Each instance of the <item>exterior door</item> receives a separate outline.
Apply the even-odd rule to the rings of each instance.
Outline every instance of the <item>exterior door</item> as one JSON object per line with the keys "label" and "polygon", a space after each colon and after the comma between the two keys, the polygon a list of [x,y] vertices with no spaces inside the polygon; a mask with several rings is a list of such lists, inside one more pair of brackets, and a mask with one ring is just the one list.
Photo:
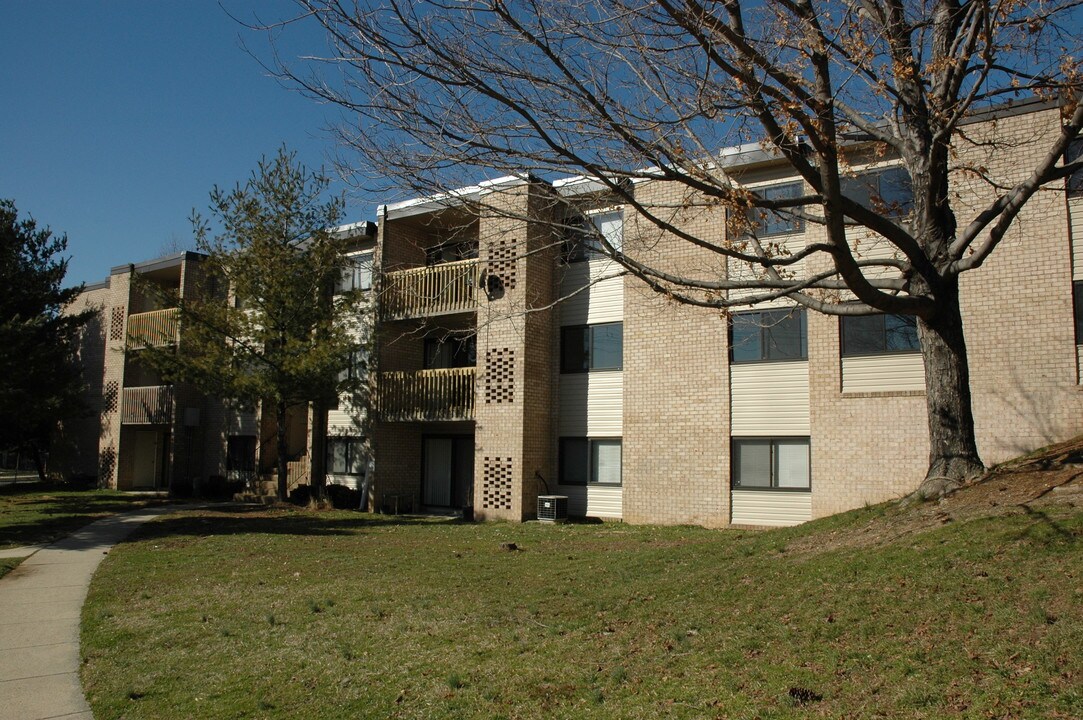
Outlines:
{"label": "exterior door", "polygon": [[135,432],[132,484],[133,488],[158,488],[161,475],[163,448],[162,433],[154,430],[141,430]]}
{"label": "exterior door", "polygon": [[460,509],[473,504],[474,441],[472,436],[436,436],[423,438],[423,464],[422,505],[434,507],[447,507]]}

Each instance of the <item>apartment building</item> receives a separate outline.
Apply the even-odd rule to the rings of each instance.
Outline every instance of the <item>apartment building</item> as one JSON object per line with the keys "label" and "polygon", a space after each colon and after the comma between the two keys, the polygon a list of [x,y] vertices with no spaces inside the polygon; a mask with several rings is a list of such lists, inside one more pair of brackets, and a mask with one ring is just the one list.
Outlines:
{"label": "apartment building", "polygon": [[[185,352],[185,336],[177,308],[166,298],[191,299],[212,290],[212,282],[204,282],[203,254],[184,252],[140,263],[115,266],[105,281],[87,287],[68,310],[76,313],[89,308],[97,311],[82,337],[80,356],[87,388],[85,401],[91,412],[87,417],[67,420],[54,447],[52,467],[67,475],[95,476],[102,487],[187,493],[226,481],[255,491],[273,492],[278,458],[274,409],[258,404],[253,408],[203,394],[191,384],[167,382],[141,358],[149,347],[168,347]],[[368,467],[360,447],[363,409],[351,407],[349,397],[340,402],[319,412],[326,413],[326,434],[313,408],[299,405],[287,411],[287,467],[290,489],[310,482],[314,431],[325,449],[328,481],[358,487]],[[335,233],[349,240],[349,261],[335,292],[370,287],[375,228],[370,222],[339,227]],[[218,302],[235,302],[225,288],[218,289]],[[358,317],[359,343],[369,318]]]}
{"label": "apartment building", "polygon": [[[928,459],[924,372],[913,322],[892,315],[843,319],[811,313],[783,300],[724,317],[717,311],[669,302],[590,247],[554,234],[553,227],[592,223],[612,246],[667,271],[735,277],[756,271],[655,230],[591,182],[503,178],[448,195],[382,206],[376,251],[376,383],[371,496],[375,510],[463,510],[480,519],[533,519],[539,495],[567,495],[571,514],[646,523],[692,523],[710,526],[791,524],[900,496],[920,484]],[[1083,199],[1062,185],[1038,194],[1022,212],[1002,245],[981,269],[963,276],[963,302],[979,448],[988,464],[1083,431],[1083,393],[1080,372]],[[974,142],[957,148],[960,157],[1005,182],[1018,182],[1038,161],[1058,127],[1058,109],[1031,104],[999,113],[967,128]],[[802,193],[801,183],[776,159],[756,148],[732,148],[719,156],[729,176],[770,196]],[[892,161],[856,147],[852,193],[866,191],[887,201],[887,212],[907,210],[906,178]],[[756,218],[761,236],[791,251],[818,239],[818,227],[767,216]],[[728,223],[722,208],[686,208],[677,214],[681,228],[709,240],[724,241]],[[686,190],[659,180],[635,185],[636,201],[648,207],[684,208]],[[991,188],[962,174],[952,181],[960,219],[992,199]],[[864,257],[883,257],[891,248],[855,228],[851,238]]]}

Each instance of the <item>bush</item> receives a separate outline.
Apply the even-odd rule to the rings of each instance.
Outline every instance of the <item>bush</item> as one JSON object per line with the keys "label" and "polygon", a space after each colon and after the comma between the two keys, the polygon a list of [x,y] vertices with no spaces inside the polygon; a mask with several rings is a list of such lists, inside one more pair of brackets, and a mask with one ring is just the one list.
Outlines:
{"label": "bush", "polygon": [[210,475],[200,489],[200,495],[205,498],[210,499],[217,499],[232,498],[234,494],[244,491],[244,481],[229,481],[224,476],[218,475]]}
{"label": "bush", "polygon": [[295,487],[289,494],[289,501],[294,504],[301,506],[308,506],[312,496],[310,486],[306,484],[302,484]]}
{"label": "bush", "polygon": [[344,485],[336,484],[329,484],[326,488],[326,496],[334,508],[339,509],[358,509],[361,501],[361,493],[357,490]]}

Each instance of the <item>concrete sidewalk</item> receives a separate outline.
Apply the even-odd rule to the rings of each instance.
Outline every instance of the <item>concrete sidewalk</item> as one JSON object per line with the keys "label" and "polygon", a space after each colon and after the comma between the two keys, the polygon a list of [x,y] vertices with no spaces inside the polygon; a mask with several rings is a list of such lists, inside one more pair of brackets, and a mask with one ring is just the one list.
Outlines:
{"label": "concrete sidewalk", "polygon": [[91,577],[109,549],[144,522],[160,515],[196,507],[190,504],[149,508],[104,518],[49,546],[20,549],[31,555],[0,581],[0,720],[91,719],[92,715],[83,694],[79,677],[79,620]]}

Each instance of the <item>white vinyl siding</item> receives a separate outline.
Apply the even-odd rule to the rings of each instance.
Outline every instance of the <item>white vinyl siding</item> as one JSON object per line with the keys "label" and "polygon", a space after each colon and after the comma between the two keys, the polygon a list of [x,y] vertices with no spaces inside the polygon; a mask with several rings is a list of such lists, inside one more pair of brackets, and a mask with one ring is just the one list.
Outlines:
{"label": "white vinyl siding", "polygon": [[[342,409],[328,411],[328,431],[333,434],[344,434],[348,431],[356,431],[360,429],[359,418],[355,421],[355,414],[353,411]],[[343,402],[341,406],[345,407],[347,403]]]}
{"label": "white vinyl siding", "polygon": [[1078,373],[1077,383],[1083,385],[1083,345],[1076,345],[1077,359],[1077,375]]}
{"label": "white vinyl siding", "polygon": [[560,324],[564,326],[575,325],[585,325],[619,321],[623,319],[623,291],[624,283],[622,277],[610,277],[604,280],[598,279],[620,272],[620,265],[608,259],[602,258],[583,262],[570,263],[562,267],[563,276],[560,289],[561,297],[565,298],[560,304]]}
{"label": "white vinyl siding", "polygon": [[812,516],[812,494],[805,492],[791,492],[744,490],[733,490],[731,494],[731,522],[735,524],[763,526],[785,526],[796,525],[810,520]]}
{"label": "white vinyl siding", "polygon": [[731,435],[738,436],[810,435],[808,361],[783,362],[736,364],[730,365],[731,389]]}
{"label": "white vinyl siding", "polygon": [[1070,218],[1070,235],[1072,243],[1072,263],[1074,280],[1083,280],[1083,198],[1069,198],[1068,203]]}
{"label": "white vinyl siding", "polygon": [[923,361],[921,353],[890,353],[877,355],[846,357],[841,358],[842,368],[842,392],[921,391],[925,389],[925,379]]}
{"label": "white vinyl siding", "polygon": [[560,376],[559,399],[560,404],[558,430],[559,436],[587,436],[602,437],[606,436],[619,437],[623,435],[623,373],[619,371],[570,374]]}
{"label": "white vinyl siding", "polygon": [[622,496],[623,488],[619,486],[591,485],[585,486],[573,486],[559,485],[559,494],[568,496],[569,500],[568,512],[570,516],[583,517],[595,517],[609,519],[620,519],[622,515]]}

